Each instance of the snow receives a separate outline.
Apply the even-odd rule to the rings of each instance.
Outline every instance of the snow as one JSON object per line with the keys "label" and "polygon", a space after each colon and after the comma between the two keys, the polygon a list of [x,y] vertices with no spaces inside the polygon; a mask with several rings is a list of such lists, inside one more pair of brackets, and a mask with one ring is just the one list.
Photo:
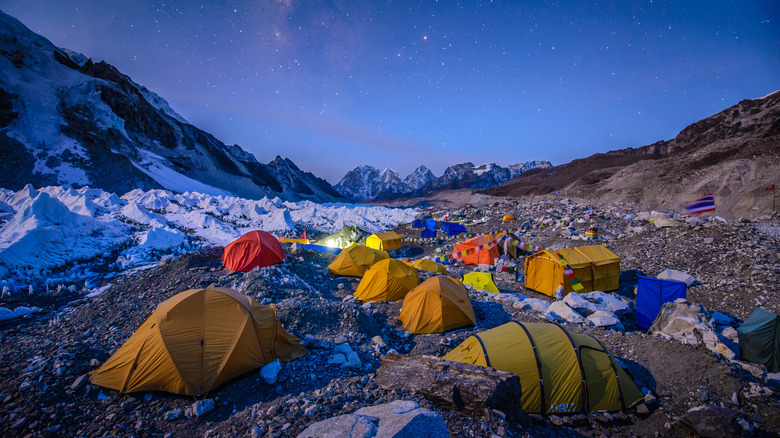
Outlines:
{"label": "snow", "polygon": [[0,321],[14,318],[22,316],[28,314],[41,311],[41,309],[37,307],[23,307],[18,307],[13,311],[7,308],[0,307]]}
{"label": "snow", "polygon": [[157,154],[144,150],[139,150],[143,158],[142,162],[131,161],[133,165],[156,181],[166,189],[179,192],[184,192],[189,190],[193,190],[212,195],[231,195],[227,191],[211,186],[190,178],[173,170],[161,163],[165,160]]}

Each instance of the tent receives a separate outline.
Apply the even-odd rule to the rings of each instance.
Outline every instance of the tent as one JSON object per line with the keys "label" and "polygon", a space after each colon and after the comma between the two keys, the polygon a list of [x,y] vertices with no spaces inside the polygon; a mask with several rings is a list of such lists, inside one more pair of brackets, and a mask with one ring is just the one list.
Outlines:
{"label": "tent", "polygon": [[471,285],[475,289],[496,293],[500,292],[493,280],[492,274],[488,272],[472,272],[464,275],[461,280],[465,284]]}
{"label": "tent", "polygon": [[575,277],[584,287],[583,292],[616,290],[619,286],[620,258],[602,245],[593,245],[571,248],[564,248],[553,250],[544,250],[528,256],[525,260],[525,287],[554,297],[554,291],[559,285],[563,285],[565,295],[573,291],[570,281],[565,278],[564,273],[566,265],[561,257],[571,266]]}
{"label": "tent", "polygon": [[428,219],[427,221],[426,219],[425,225],[426,229],[433,231],[435,231],[437,228],[437,224],[436,220],[432,219]]}
{"label": "tent", "polygon": [[246,233],[225,247],[222,258],[223,264],[229,270],[240,272],[246,272],[256,267],[263,267],[275,264],[285,262],[285,254],[277,238],[270,234],[264,231],[257,230]]}
{"label": "tent", "polygon": [[684,282],[639,276],[637,285],[636,306],[636,316],[638,325],[647,330],[653,323],[658,315],[663,304],[667,302],[672,302],[679,298],[686,298],[686,285]]}
{"label": "tent", "polygon": [[403,246],[402,237],[394,231],[390,231],[386,232],[369,235],[366,241],[366,246],[374,249],[388,251]]}
{"label": "tent", "polygon": [[548,414],[568,414],[603,410],[614,411],[625,409],[644,397],[641,391],[601,342],[591,336],[569,331],[556,324],[546,323],[523,323],[513,321],[470,337],[443,357],[447,360],[484,366],[515,373],[519,376],[522,390],[521,401],[525,412]]}
{"label": "tent", "polygon": [[327,267],[331,274],[339,276],[347,276],[362,277],[367,270],[375,263],[389,257],[387,252],[377,250],[361,245],[353,245],[341,251],[337,257]]}
{"label": "tent", "polygon": [[343,249],[348,247],[359,241],[362,237],[361,231],[356,226],[344,226],[337,232],[329,235],[315,242],[315,244],[333,248],[339,248]]}
{"label": "tent", "polygon": [[[493,264],[494,260],[499,257],[497,245],[491,242],[491,240],[484,236],[477,236],[456,245],[453,253],[458,253],[466,251],[470,252],[462,256],[461,260],[467,264]],[[483,245],[488,245],[488,247],[484,249]]]}
{"label": "tent", "polygon": [[411,265],[416,268],[416,269],[434,273],[441,273],[448,274],[447,267],[440,263],[438,263],[432,260],[423,258],[415,261]]}
{"label": "tent", "polygon": [[354,295],[356,298],[365,302],[374,301],[378,301],[393,302],[403,300],[406,295],[410,290],[419,285],[420,281],[419,276],[416,269],[410,265],[402,261],[393,258],[389,258],[377,262],[366,271]]}
{"label": "tent", "polygon": [[447,222],[442,221],[441,226],[442,232],[446,234],[449,237],[455,236],[467,232],[467,229],[461,223]]}
{"label": "tent", "polygon": [[433,276],[409,292],[404,300],[399,319],[407,330],[415,334],[438,333],[476,325],[476,318],[466,288],[461,282],[450,277],[440,276]]}
{"label": "tent", "polygon": [[500,255],[507,255],[508,258],[517,259],[519,250],[514,242],[519,242],[520,240],[516,234],[512,233],[506,233],[499,239],[497,239],[498,250]]}
{"label": "tent", "polygon": [[757,307],[746,321],[737,329],[741,359],[748,361],[765,365],[770,373],[780,373],[780,318],[776,315],[759,307]]}
{"label": "tent", "polygon": [[514,221],[516,219],[515,216],[511,215],[512,214],[508,214],[503,216],[502,220],[506,222],[510,221]]}
{"label": "tent", "polygon": [[423,228],[425,227],[424,222],[421,218],[417,218],[413,220],[412,225],[413,228]]}
{"label": "tent", "polygon": [[273,305],[263,305],[245,295],[228,288],[210,288],[206,289],[194,289],[182,292],[159,304],[156,309],[124,344],[99,368],[90,373],[90,383],[123,392],[162,391],[185,395],[197,395],[207,393],[228,380],[251,370],[259,368],[278,359],[284,363],[305,355],[307,350],[300,344],[300,339],[286,331],[279,322]]}

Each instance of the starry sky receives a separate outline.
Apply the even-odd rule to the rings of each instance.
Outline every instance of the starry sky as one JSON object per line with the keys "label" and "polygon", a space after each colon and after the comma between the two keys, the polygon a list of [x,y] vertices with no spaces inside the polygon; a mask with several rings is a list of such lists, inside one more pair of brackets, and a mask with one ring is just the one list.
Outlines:
{"label": "starry sky", "polygon": [[671,139],[684,127],[746,99],[762,97],[780,88],[780,3],[774,0],[698,1],[451,1],[281,0],[185,1],[117,0],[0,0],[0,8],[55,44],[107,62],[167,100],[187,120],[228,144],[238,144],[265,163],[280,155],[334,184],[357,164],[396,169],[402,178],[423,163],[439,176],[447,166],[461,162],[509,164],[541,159],[560,164],[595,153]]}

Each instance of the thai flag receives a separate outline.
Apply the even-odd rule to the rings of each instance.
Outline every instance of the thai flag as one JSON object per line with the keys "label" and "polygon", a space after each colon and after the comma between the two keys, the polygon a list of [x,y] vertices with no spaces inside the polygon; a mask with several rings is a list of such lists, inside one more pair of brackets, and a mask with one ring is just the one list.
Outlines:
{"label": "thai flag", "polygon": [[685,208],[687,214],[695,214],[714,211],[715,210],[714,195],[710,194],[694,201],[686,204]]}

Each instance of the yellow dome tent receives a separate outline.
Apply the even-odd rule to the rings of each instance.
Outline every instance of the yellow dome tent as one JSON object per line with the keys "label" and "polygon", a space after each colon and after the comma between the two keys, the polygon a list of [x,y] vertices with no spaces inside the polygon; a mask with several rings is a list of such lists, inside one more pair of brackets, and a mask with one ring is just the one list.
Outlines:
{"label": "yellow dome tent", "polygon": [[393,258],[389,258],[375,263],[371,268],[366,271],[354,295],[356,298],[365,302],[374,301],[379,301],[392,302],[403,300],[408,292],[420,283],[419,276],[416,269],[404,262]]}
{"label": "yellow dome tent", "polygon": [[503,216],[502,220],[506,222],[510,221],[514,221],[515,220],[515,216],[511,215],[512,214],[508,214]]}
{"label": "yellow dome tent", "polygon": [[583,292],[616,290],[619,286],[620,258],[602,245],[592,245],[579,247],[540,251],[525,258],[525,287],[554,297],[554,291],[559,285],[563,285],[565,295],[573,291],[570,281],[565,278],[564,273],[566,265],[561,259],[561,255],[572,268],[575,278],[581,283],[584,288]]}
{"label": "yellow dome tent", "polygon": [[412,262],[412,266],[416,269],[434,273],[441,273],[448,274],[447,267],[440,263],[435,262],[429,259],[424,258]]}
{"label": "yellow dome tent", "polygon": [[247,296],[228,288],[194,289],[182,292],[159,304],[156,309],[136,331],[101,367],[90,373],[89,381],[93,384],[125,392],[152,391],[156,390],[185,395],[198,395],[208,392],[230,379],[279,359],[283,363],[305,355],[306,351],[299,338],[285,331],[277,320],[275,308],[271,305],[262,305]]}
{"label": "yellow dome tent", "polygon": [[375,263],[389,257],[387,252],[372,249],[363,245],[353,245],[341,251],[331,264],[327,267],[332,274],[339,276],[347,276],[362,277],[366,271]]}
{"label": "yellow dome tent", "polygon": [[464,275],[461,280],[465,284],[471,285],[474,289],[487,291],[494,293],[498,293],[500,292],[493,280],[491,272],[472,272]]}
{"label": "yellow dome tent", "polygon": [[629,376],[599,341],[593,337],[569,331],[555,324],[545,323],[521,323],[513,321],[470,337],[442,358],[446,360],[492,367],[517,374],[523,389],[521,399],[525,412],[549,414],[566,414],[604,410],[617,411],[629,407],[642,398],[643,394]]}
{"label": "yellow dome tent", "polygon": [[476,318],[465,286],[459,281],[450,277],[440,276],[433,276],[409,292],[404,300],[399,319],[407,330],[415,334],[440,333],[464,327],[476,325]]}
{"label": "yellow dome tent", "polygon": [[403,246],[402,237],[394,231],[390,231],[386,232],[369,235],[366,240],[366,246],[378,250],[388,251]]}

